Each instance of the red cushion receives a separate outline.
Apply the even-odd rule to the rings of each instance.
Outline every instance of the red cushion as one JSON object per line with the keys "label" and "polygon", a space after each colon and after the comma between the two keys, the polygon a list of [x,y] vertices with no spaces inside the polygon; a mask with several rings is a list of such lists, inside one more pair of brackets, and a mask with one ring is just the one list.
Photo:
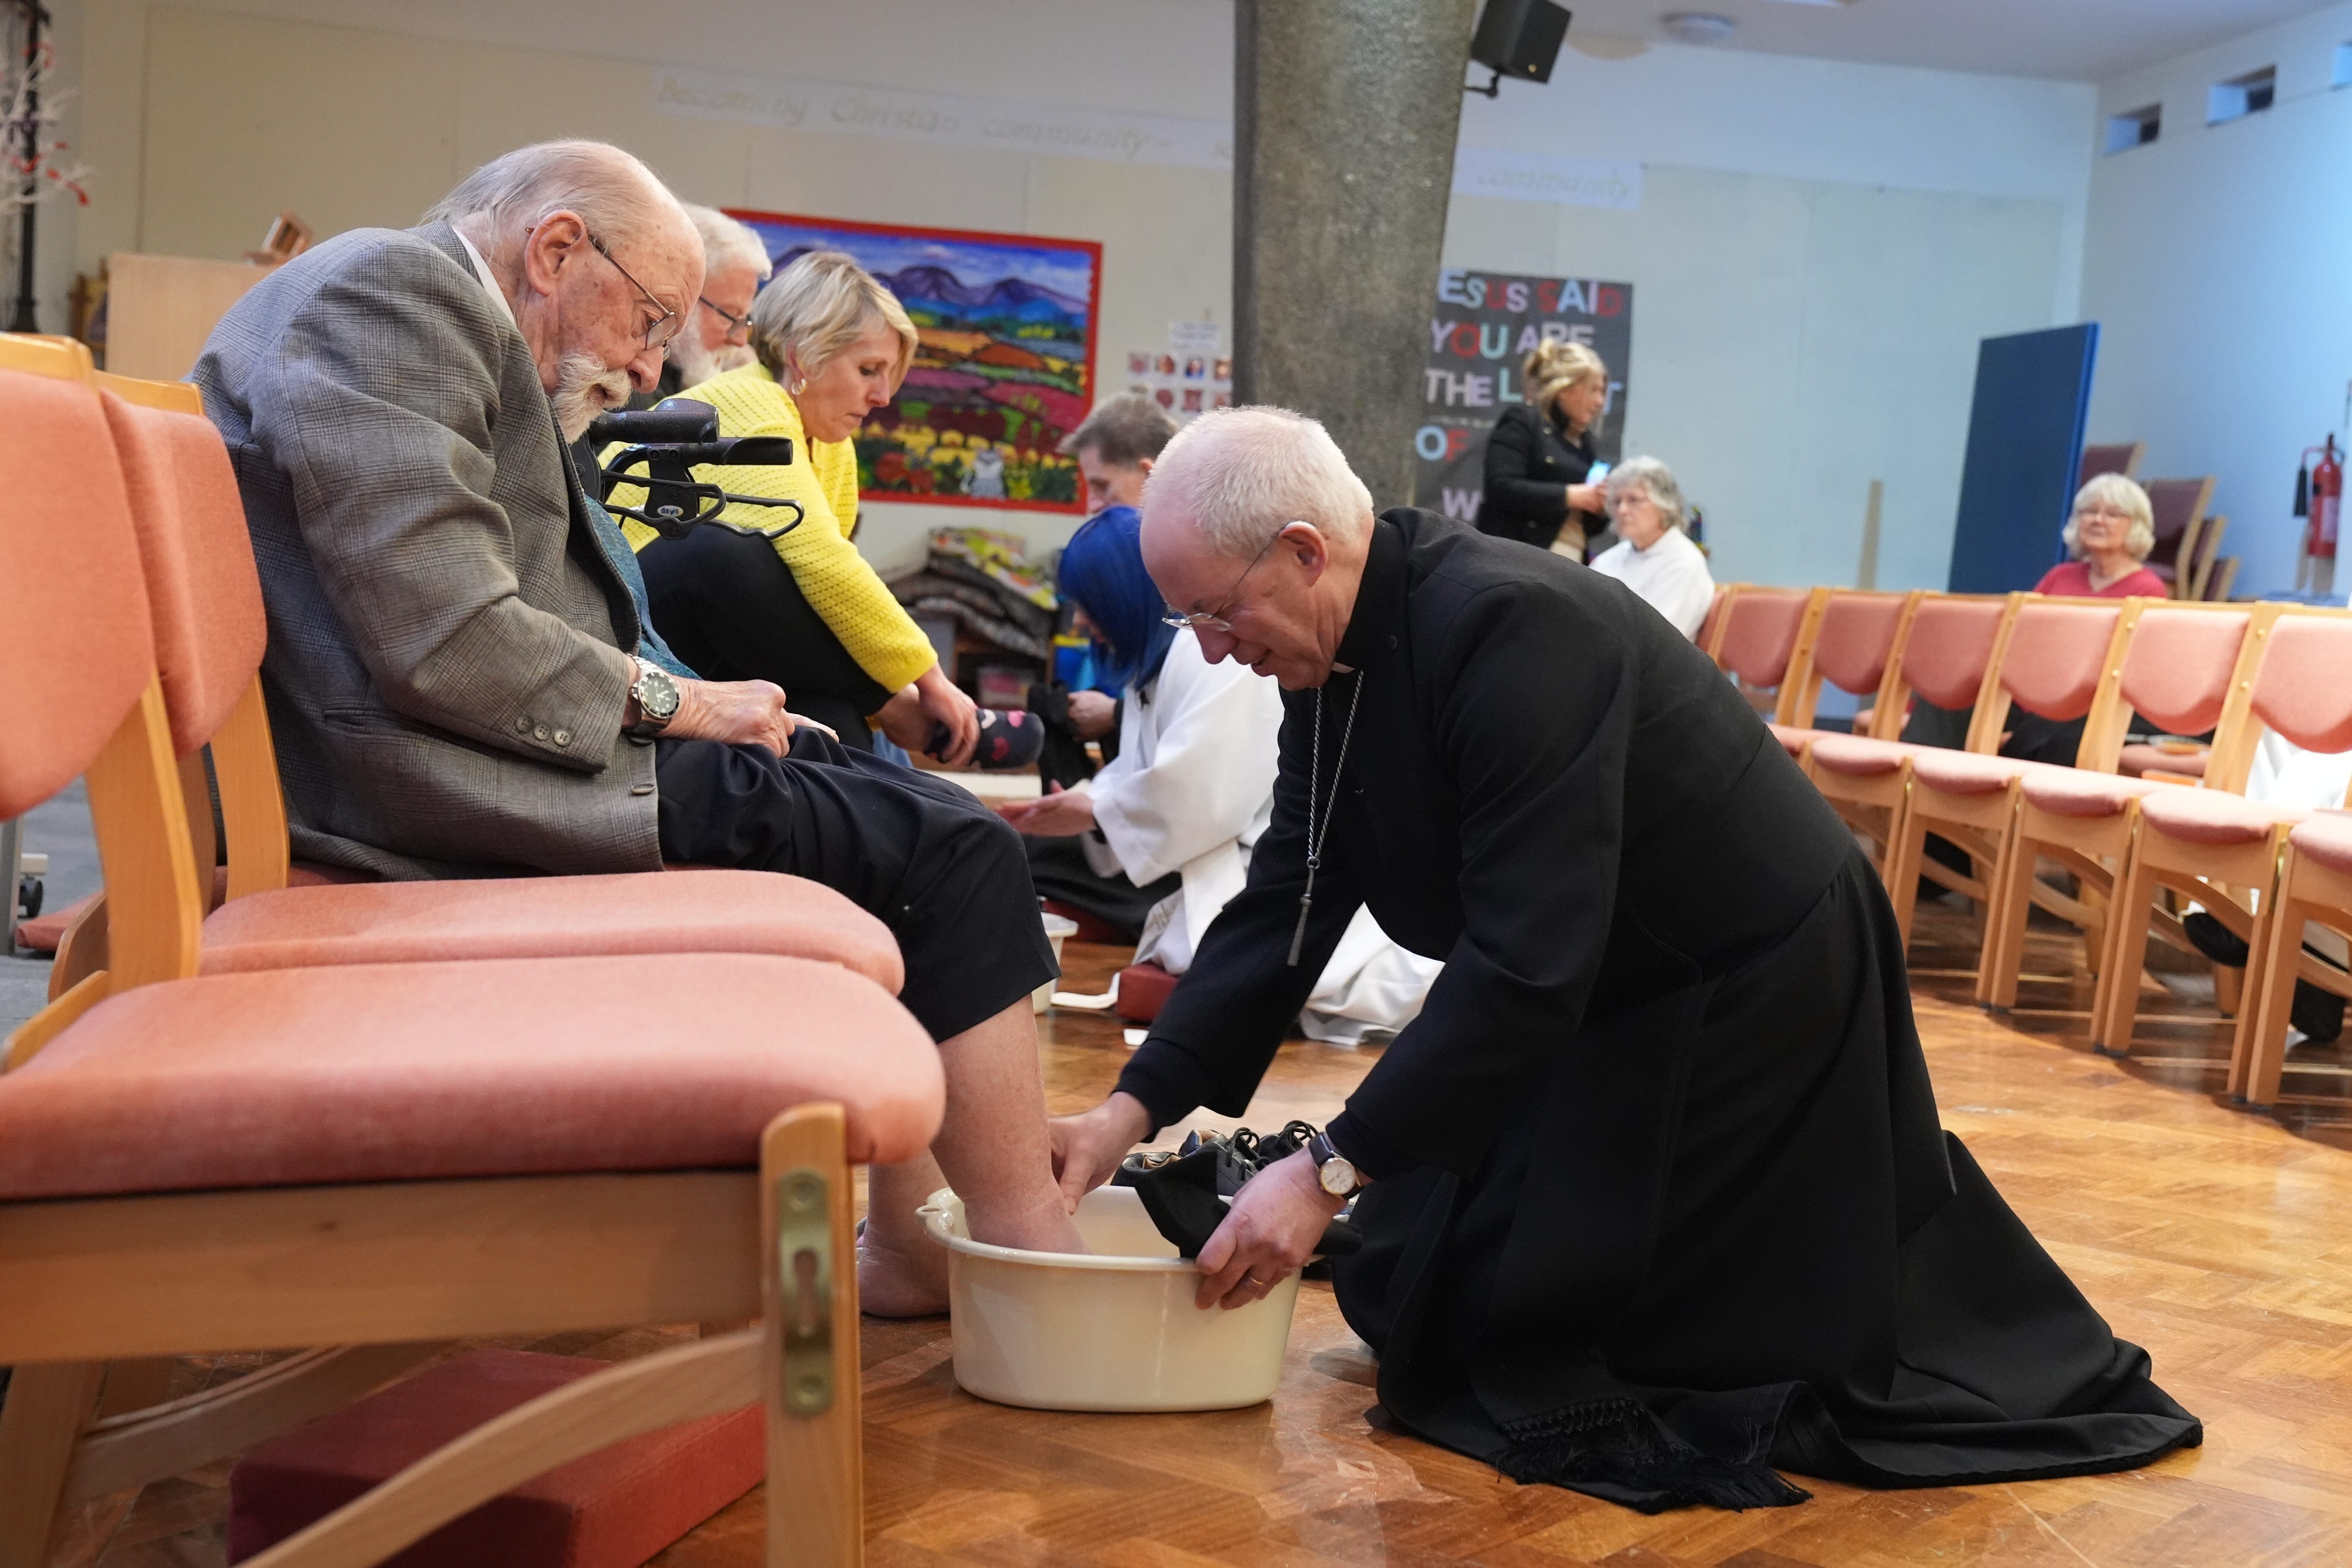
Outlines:
{"label": "red cushion", "polygon": [[1905,758],[1915,750],[1901,743],[1858,737],[1826,734],[1814,742],[1811,755],[1816,769],[1851,776],[1882,775],[1898,771]]}
{"label": "red cushion", "polygon": [[1101,917],[1059,900],[1042,899],[1039,906],[1044,912],[1057,915],[1071,921],[1077,928],[1072,934],[1074,940],[1118,944],[1126,943],[1130,939],[1118,928]]}
{"label": "red cushion", "polygon": [[1913,757],[1914,780],[1945,794],[1959,795],[1982,795],[1997,794],[2006,789],[2010,782],[2032,765],[2013,759],[1934,748],[1924,748]]}
{"label": "red cushion", "polygon": [[[540,1476],[457,1518],[383,1563],[386,1568],[635,1568],[763,1479],[764,1413],[755,1405],[631,1437]],[[607,1366],[594,1360],[488,1348],[442,1363],[258,1448],[231,1470],[227,1557],[232,1563],[254,1556],[489,1420]]]}
{"label": "red cushion", "polygon": [[755,1168],[766,1123],[792,1106],[831,1100],[845,1105],[851,1161],[903,1162],[927,1148],[940,1121],[945,1092],[936,1047],[919,1025],[871,981],[829,964],[787,958],[687,952],[636,963],[603,957],[298,969],[164,982],[103,1001],[26,1064],[0,1079],[0,1200],[237,1187],[619,1171]]}
{"label": "red cushion", "polygon": [[1834,734],[1839,732],[1771,723],[1767,726],[1791,758],[1801,757],[1806,747],[1826,734]]}
{"label": "red cushion", "polygon": [[2298,853],[2339,872],[2352,875],[2352,816],[2329,812],[2313,816],[2294,828],[2290,839]]}
{"label": "red cushion", "polygon": [[730,952],[817,959],[853,969],[895,994],[905,979],[901,956],[888,929],[838,893],[814,881],[769,872],[710,869],[667,877],[628,874],[436,881],[385,881],[294,888],[251,895],[224,905],[205,921],[201,973],[210,974],[330,965],[469,959]]}
{"label": "red cushion", "polygon": [[2032,768],[2023,775],[2025,797],[2035,805],[2055,815],[2089,818],[2111,816],[2124,813],[2131,800],[2168,786],[2092,771],[2058,767]]}
{"label": "red cushion", "polygon": [[1155,1019],[1179,981],[1154,962],[1122,969],[1118,977],[1118,994],[1114,1011],[1129,1023],[1147,1024]]}
{"label": "red cushion", "polygon": [[2181,787],[2158,788],[2142,797],[2143,820],[2150,828],[2169,837],[2189,842],[2220,845],[2252,843],[2266,837],[2278,824],[2302,821],[2311,814],[2299,808],[2257,803],[2218,790]]}
{"label": "red cushion", "polygon": [[49,910],[36,918],[22,921],[16,926],[16,941],[35,952],[56,953],[66,931],[76,919],[95,901],[99,895],[91,894],[57,910]]}

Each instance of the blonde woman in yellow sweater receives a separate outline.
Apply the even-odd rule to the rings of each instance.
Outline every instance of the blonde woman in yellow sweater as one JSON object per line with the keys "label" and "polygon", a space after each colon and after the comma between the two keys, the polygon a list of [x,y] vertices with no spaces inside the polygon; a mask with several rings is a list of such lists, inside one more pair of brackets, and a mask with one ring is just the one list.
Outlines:
{"label": "blonde woman in yellow sweater", "polygon": [[[875,729],[909,751],[928,751],[954,765],[971,759],[982,717],[940,666],[934,647],[854,546],[859,478],[852,438],[871,412],[890,401],[914,357],[917,330],[896,298],[845,254],[816,251],[799,258],[760,291],[749,317],[755,363],[719,375],[680,394],[715,407],[722,437],[782,437],[794,442],[790,467],[699,467],[694,476],[739,494],[791,499],[804,513],[798,526],[768,541],[706,526],[673,541],[635,521],[625,524],[647,584],[654,619],[676,653],[708,679],[768,679],[786,689],[794,710],[835,729],[845,744],[870,751]],[[725,519],[745,527],[774,527],[778,510],[739,505]],[[642,487],[616,487],[614,501],[639,506]],[[945,726],[948,743],[933,750],[938,727]]]}

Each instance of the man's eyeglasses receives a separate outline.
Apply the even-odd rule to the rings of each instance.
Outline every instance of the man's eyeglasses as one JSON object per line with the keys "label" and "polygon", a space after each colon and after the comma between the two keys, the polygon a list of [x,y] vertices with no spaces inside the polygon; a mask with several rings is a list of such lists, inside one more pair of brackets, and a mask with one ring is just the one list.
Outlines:
{"label": "man's eyeglasses", "polygon": [[[1186,614],[1170,607],[1161,618],[1164,624],[1176,628],[1210,629],[1229,634],[1234,630],[1225,618],[1240,596],[1243,585],[1281,537],[1283,530],[1279,528],[1266,542],[1260,551],[1236,580],[1223,602],[1213,611]],[[1284,529],[1293,524],[1286,523]]]}
{"label": "man's eyeglasses", "polygon": [[644,346],[648,349],[664,349],[675,338],[684,323],[677,312],[667,307],[617,261],[601,239],[591,231],[586,237],[591,246],[629,282],[660,315],[646,325],[644,331]]}
{"label": "man's eyeglasses", "polygon": [[740,339],[748,342],[751,322],[748,312],[740,316],[728,310],[705,297],[698,297],[697,301],[728,324],[727,339],[731,342]]}

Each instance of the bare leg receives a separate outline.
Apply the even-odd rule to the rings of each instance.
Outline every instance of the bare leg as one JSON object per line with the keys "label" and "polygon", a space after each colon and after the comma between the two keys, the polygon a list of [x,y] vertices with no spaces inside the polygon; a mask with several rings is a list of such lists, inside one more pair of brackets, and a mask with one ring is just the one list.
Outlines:
{"label": "bare leg", "polygon": [[971,1234],[977,1240],[1026,1250],[1085,1252],[1053,1177],[1033,1010],[1026,996],[999,1014],[939,1045],[946,1080],[946,1118],[929,1155],[900,1164],[870,1168],[867,1225],[861,1248],[859,1286],[863,1309],[878,1316],[913,1316],[943,1311],[947,1304],[947,1253],[924,1236],[914,1209],[940,1185],[952,1186],[963,1201]]}

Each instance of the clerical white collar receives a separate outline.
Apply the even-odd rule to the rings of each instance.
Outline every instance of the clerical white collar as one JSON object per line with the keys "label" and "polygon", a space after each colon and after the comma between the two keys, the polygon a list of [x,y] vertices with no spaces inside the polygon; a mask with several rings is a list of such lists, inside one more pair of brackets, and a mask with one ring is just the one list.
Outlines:
{"label": "clerical white collar", "polygon": [[471,261],[473,268],[478,279],[509,321],[519,327],[512,308],[482,254],[462,230],[452,226]]}

